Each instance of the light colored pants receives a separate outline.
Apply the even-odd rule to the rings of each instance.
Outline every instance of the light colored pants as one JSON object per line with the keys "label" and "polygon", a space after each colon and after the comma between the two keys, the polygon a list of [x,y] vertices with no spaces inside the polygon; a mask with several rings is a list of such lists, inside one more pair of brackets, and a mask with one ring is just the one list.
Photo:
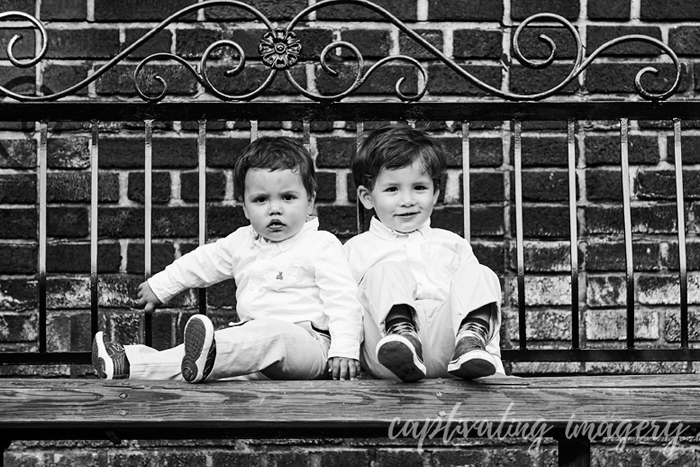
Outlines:
{"label": "light colored pants", "polygon": [[[264,318],[236,324],[224,329],[215,331],[216,357],[213,369],[207,380],[236,379],[316,379],[326,377],[326,362],[331,338],[313,330],[308,322],[296,324],[274,319]],[[124,345],[130,365],[130,379],[167,380],[184,380],[181,375],[181,364],[184,354],[184,345],[161,351],[143,345]]]}
{"label": "light colored pants", "polygon": [[445,301],[415,299],[417,287],[415,278],[408,267],[396,262],[385,262],[374,266],[368,270],[360,284],[359,298],[364,307],[364,340],[361,353],[363,367],[372,377],[382,379],[398,379],[378,361],[376,355],[376,345],[384,335],[386,317],[393,305],[406,304],[415,309],[415,318],[428,378],[452,378],[446,369],[454,351],[456,334],[463,319],[471,312],[483,306],[491,304],[490,329],[486,350],[497,358],[497,373],[505,373],[500,357],[500,338],[499,333],[501,322],[500,306],[501,298],[501,287],[497,276],[488,268],[477,263],[463,265],[458,269],[451,282],[449,295]]}

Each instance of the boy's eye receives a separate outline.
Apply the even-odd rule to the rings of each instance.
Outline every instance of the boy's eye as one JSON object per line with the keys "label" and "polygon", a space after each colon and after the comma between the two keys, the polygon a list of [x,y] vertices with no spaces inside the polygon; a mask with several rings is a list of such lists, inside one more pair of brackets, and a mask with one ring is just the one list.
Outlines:
{"label": "boy's eye", "polygon": [[423,185],[419,185],[415,187],[415,189],[420,191],[425,190],[429,189],[428,188],[427,186]]}
{"label": "boy's eye", "polygon": [[284,195],[283,198],[286,201],[288,201],[296,199],[296,196],[292,194],[286,194],[288,195]]}
{"label": "boy's eye", "polygon": [[393,192],[397,191],[397,188],[395,187],[388,187],[384,190],[387,192]]}
{"label": "boy's eye", "polygon": [[261,203],[266,201],[266,198],[264,197],[257,197],[252,200],[254,204],[255,203]]}

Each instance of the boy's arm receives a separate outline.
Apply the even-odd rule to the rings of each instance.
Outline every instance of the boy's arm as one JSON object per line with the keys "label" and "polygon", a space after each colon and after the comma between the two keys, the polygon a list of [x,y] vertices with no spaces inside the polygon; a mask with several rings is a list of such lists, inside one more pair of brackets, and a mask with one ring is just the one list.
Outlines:
{"label": "boy's arm", "polygon": [[323,243],[318,245],[316,259],[315,275],[325,313],[329,321],[329,330],[331,334],[331,345],[328,355],[329,359],[336,357],[342,357],[359,361],[359,351],[362,333],[362,307],[357,297],[357,284],[351,274],[346,255],[339,240],[327,232]]}
{"label": "boy's arm", "polygon": [[232,252],[237,240],[234,233],[225,238],[219,240],[214,243],[203,245],[188,253],[176,260],[159,273],[148,279],[147,283],[154,295],[161,303],[165,303],[179,293],[187,289],[201,287],[206,287],[222,281],[231,278],[234,267],[234,257]]}

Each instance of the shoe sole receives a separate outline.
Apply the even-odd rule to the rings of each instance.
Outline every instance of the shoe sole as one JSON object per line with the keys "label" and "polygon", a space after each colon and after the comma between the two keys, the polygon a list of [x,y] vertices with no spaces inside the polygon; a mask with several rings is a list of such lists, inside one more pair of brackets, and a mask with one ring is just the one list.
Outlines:
{"label": "shoe sole", "polygon": [[426,369],[424,364],[419,360],[410,343],[404,338],[400,336],[388,336],[381,341],[377,349],[377,360],[385,367],[400,379],[405,382],[410,382],[417,381],[426,377]]}
{"label": "shoe sole", "polygon": [[[100,331],[94,337],[92,349],[92,364],[97,374],[100,379],[112,379],[114,372],[114,366],[111,358],[108,357],[107,349],[106,349],[104,341],[104,333]],[[100,357],[100,354],[107,356],[107,358]]]}
{"label": "shoe sole", "polygon": [[201,315],[195,315],[187,322],[184,333],[185,354],[182,361],[181,368],[181,372],[184,379],[188,382],[193,383],[197,383],[205,380],[212,370],[216,354],[216,347],[214,339],[214,330],[213,325],[209,319]]}
{"label": "shoe sole", "polygon": [[451,375],[467,380],[494,375],[496,371],[496,365],[492,355],[485,351],[481,350],[474,350],[462,355],[459,359],[449,362],[447,370]]}

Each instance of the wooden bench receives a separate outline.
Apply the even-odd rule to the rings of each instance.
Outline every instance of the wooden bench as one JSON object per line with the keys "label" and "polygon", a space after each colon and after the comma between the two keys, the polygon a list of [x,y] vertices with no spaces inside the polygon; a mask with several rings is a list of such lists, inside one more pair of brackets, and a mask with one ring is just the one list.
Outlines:
{"label": "wooden bench", "polygon": [[[463,233],[470,239],[470,122],[512,122],[516,306],[518,346],[502,350],[505,363],[550,362],[692,362],[700,359],[700,350],[689,344],[688,280],[681,152],[681,122],[700,115],[700,103],[665,101],[679,85],[681,69],[676,55],[661,41],[639,35],[612,41],[642,41],[657,47],[671,58],[675,69],[663,90],[655,94],[644,87],[646,75],[638,92],[647,100],[616,102],[556,97],[557,92],[577,77],[605,46],[583,59],[581,42],[571,75],[547,91],[521,95],[495,89],[471,75],[386,10],[366,1],[347,1],[377,12],[434,57],[434,61],[499,99],[442,99],[426,95],[419,78],[413,93],[399,91],[396,100],[352,98],[355,91],[375,69],[363,71],[346,90],[331,97],[301,88],[293,99],[257,99],[254,93],[235,97],[216,89],[201,70],[190,69],[202,86],[217,99],[169,99],[166,93],[137,91],[146,102],[70,98],[75,91],[86,87],[178,18],[211,5],[227,4],[253,12],[274,33],[262,39],[260,51],[273,75],[289,79],[298,55],[297,41],[289,32],[306,14],[339,2],[319,2],[305,10],[284,29],[275,29],[257,10],[236,2],[205,2],[182,9],[79,84],[52,95],[28,96],[4,90],[12,98],[0,103],[0,122],[38,122],[37,166],[38,204],[38,352],[0,352],[0,365],[88,365],[90,352],[51,352],[47,350],[47,201],[46,197],[48,121],[91,122],[90,281],[90,336],[97,332],[100,316],[97,253],[99,122],[144,121],[145,186],[144,276],[152,274],[153,163],[154,125],[162,121],[198,122],[197,153],[199,164],[199,243],[207,242],[206,159],[207,121],[248,121],[250,138],[258,137],[258,122],[273,119],[302,125],[302,140],[309,146],[313,122],[353,122],[360,136],[367,121],[456,121],[461,142],[464,196]],[[401,437],[415,440],[415,447],[473,437],[490,439],[521,438],[536,447],[543,438],[558,440],[559,465],[589,465],[592,442],[607,441],[624,446],[628,437],[646,438],[676,449],[679,439],[696,435],[700,424],[700,379],[690,375],[497,377],[476,381],[432,380],[411,384],[366,380],[347,382],[313,381],[188,384],[173,382],[135,381],[100,381],[93,378],[58,379],[13,377],[0,379],[0,446],[6,448],[13,440],[104,439],[164,439]],[[627,329],[623,347],[583,346],[579,332],[581,311],[578,248],[576,154],[577,122],[596,120],[619,122],[624,242]],[[658,348],[639,347],[635,341],[635,281],[629,176],[629,121],[664,120],[673,128],[675,171],[679,258],[679,344]],[[565,122],[555,129],[566,135],[568,159],[571,345],[561,349],[528,344],[527,333],[522,146],[523,122]],[[553,21],[573,30],[570,22],[555,15],[539,15],[524,22],[515,34],[537,21]],[[38,21],[24,13],[5,13],[0,18],[33,22],[46,45],[46,33]],[[415,67],[424,81],[431,77],[417,59],[405,56],[398,60]],[[140,62],[145,71],[150,61],[173,58],[159,53]],[[151,315],[144,318],[146,344],[151,342]],[[199,293],[199,312],[207,313],[206,295]],[[334,45],[357,52],[353,45],[343,42]],[[359,229],[366,223],[362,212],[357,212]]]}

